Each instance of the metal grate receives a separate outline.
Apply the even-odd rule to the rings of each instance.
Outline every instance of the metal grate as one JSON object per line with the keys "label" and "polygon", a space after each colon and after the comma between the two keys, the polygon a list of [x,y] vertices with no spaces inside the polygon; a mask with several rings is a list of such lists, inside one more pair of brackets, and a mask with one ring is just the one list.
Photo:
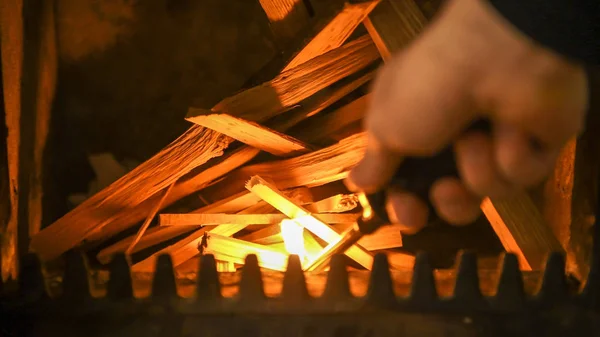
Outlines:
{"label": "metal grate", "polygon": [[600,335],[598,295],[598,259],[594,260],[588,283],[581,291],[571,291],[565,277],[563,256],[552,253],[547,262],[540,291],[532,297],[525,294],[516,256],[509,254],[505,256],[497,293],[489,298],[480,292],[475,254],[461,254],[453,297],[443,298],[437,296],[433,272],[425,254],[417,256],[410,296],[401,298],[395,296],[386,255],[376,256],[366,297],[351,296],[343,257],[337,256],[333,259],[323,295],[316,298],[309,296],[299,259],[291,257],[284,279],[280,297],[269,298],[264,295],[260,270],[255,256],[248,256],[242,275],[239,294],[233,298],[222,298],[214,257],[205,255],[201,261],[195,299],[178,298],[171,260],[166,254],[158,259],[150,298],[134,299],[129,267],[123,255],[115,259],[110,268],[111,274],[105,298],[92,298],[89,293],[87,275],[82,259],[77,254],[70,254],[67,262],[62,297],[50,299],[44,290],[42,277],[37,259],[29,257],[22,274],[21,294],[18,299],[3,299],[0,311],[0,324],[6,336],[267,336],[572,336]]}

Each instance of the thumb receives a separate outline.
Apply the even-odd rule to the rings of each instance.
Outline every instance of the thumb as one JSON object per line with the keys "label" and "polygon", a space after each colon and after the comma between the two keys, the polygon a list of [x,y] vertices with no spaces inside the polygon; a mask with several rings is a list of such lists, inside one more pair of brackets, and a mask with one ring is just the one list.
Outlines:
{"label": "thumb", "polygon": [[363,157],[359,163],[351,172],[346,182],[347,187],[352,191],[363,191],[367,193],[373,193],[381,189],[390,181],[401,162],[402,158],[398,154],[391,151],[384,146],[373,136],[369,134],[367,142],[367,148]]}

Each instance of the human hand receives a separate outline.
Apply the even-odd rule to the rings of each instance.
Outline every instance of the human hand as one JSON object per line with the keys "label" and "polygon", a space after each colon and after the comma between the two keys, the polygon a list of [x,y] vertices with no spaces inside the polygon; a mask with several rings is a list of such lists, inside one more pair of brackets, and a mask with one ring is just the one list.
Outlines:
{"label": "human hand", "polygon": [[[430,156],[452,143],[461,179],[445,178],[436,181],[430,192],[430,198],[438,215],[450,223],[460,225],[471,223],[479,216],[481,199],[485,196],[500,197],[541,182],[551,170],[561,147],[583,129],[588,97],[586,77],[582,67],[536,44],[518,31],[483,0],[451,0],[441,14],[414,43],[392,58],[381,70],[375,82],[365,125],[368,136],[368,147],[363,159],[350,174],[347,184],[350,189],[371,192],[384,188],[405,156]],[[415,196],[390,187],[388,191],[388,211],[390,219],[409,228],[406,232],[416,232],[427,224],[427,205]],[[464,130],[474,119],[488,118],[494,127],[491,135],[474,132],[463,134]]]}

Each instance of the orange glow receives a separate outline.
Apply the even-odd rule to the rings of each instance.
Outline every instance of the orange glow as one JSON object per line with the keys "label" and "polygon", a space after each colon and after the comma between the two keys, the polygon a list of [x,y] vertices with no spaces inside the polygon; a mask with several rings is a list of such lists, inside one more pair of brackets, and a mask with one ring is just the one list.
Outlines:
{"label": "orange glow", "polygon": [[304,262],[307,257],[304,238],[304,226],[294,220],[290,220],[286,219],[280,223],[281,235],[284,241],[285,247],[289,254],[293,254],[298,255],[301,261]]}

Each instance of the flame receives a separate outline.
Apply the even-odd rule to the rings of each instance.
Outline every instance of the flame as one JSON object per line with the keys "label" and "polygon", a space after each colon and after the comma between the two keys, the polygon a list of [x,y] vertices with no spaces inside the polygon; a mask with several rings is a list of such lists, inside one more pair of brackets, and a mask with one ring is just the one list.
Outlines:
{"label": "flame", "polygon": [[304,237],[304,226],[294,220],[285,219],[280,223],[281,235],[284,241],[285,247],[289,254],[294,254],[299,256],[300,260],[304,262],[307,254],[306,251]]}

